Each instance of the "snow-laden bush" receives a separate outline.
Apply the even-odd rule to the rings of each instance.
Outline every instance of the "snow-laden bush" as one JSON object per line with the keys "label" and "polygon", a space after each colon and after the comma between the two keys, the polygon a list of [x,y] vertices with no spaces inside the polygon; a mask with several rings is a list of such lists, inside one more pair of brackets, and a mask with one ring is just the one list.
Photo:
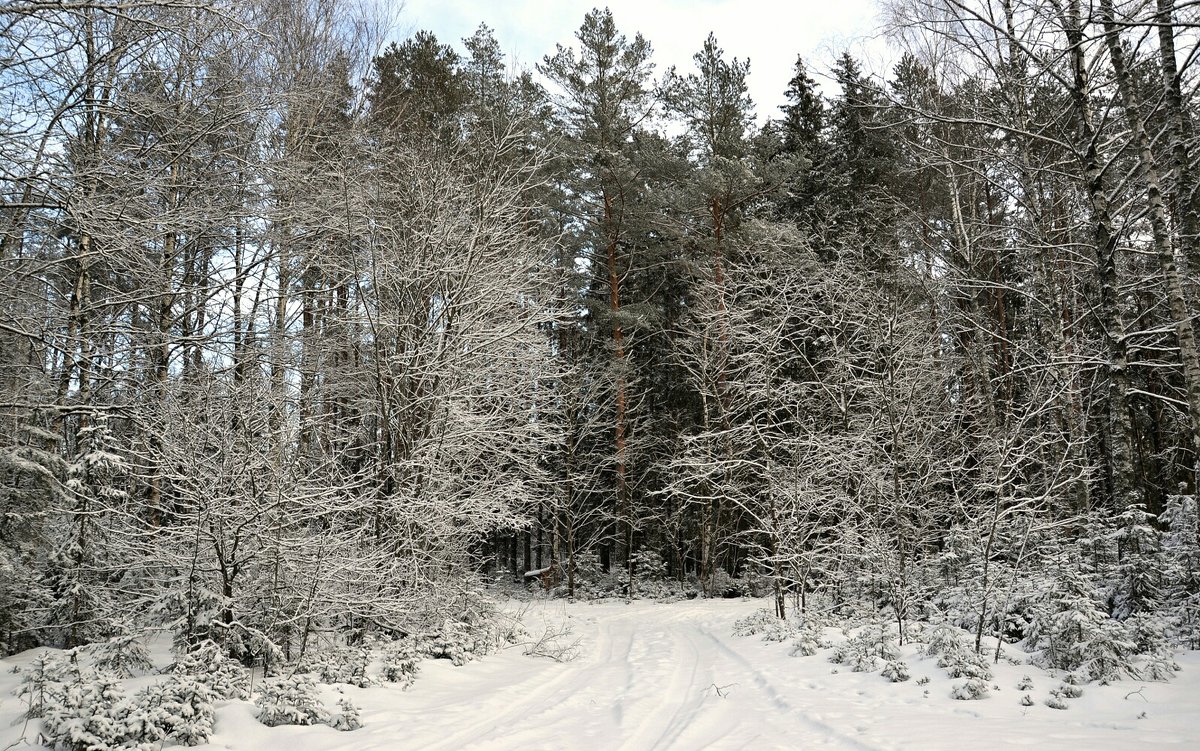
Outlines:
{"label": "snow-laden bush", "polygon": [[1085,635],[1083,639],[1073,645],[1072,653],[1078,657],[1074,668],[1103,685],[1119,680],[1127,676],[1137,677],[1138,672],[1134,663],[1136,648],[1125,626],[1119,622],[1110,618],[1100,622],[1098,627]]}
{"label": "snow-laden bush", "polygon": [[1075,566],[1065,566],[1057,573],[1055,590],[1046,596],[1044,605],[1033,620],[1026,643],[1026,649],[1041,650],[1035,660],[1045,667],[1076,673],[1082,682],[1095,681],[1105,684],[1127,677],[1154,679],[1169,678],[1174,668],[1170,646],[1165,637],[1165,623],[1158,616],[1137,611],[1133,606],[1123,607],[1123,612],[1134,611],[1124,622],[1109,617],[1099,592],[1086,575]]}
{"label": "snow-laden bush", "polygon": [[113,636],[103,642],[98,642],[86,648],[91,655],[95,666],[99,670],[120,678],[133,677],[151,672],[155,669],[148,652],[139,635],[126,633]]}
{"label": "snow-laden bush", "polygon": [[622,574],[614,568],[608,572],[604,571],[598,555],[594,553],[581,553],[575,556],[575,592],[577,596],[584,598],[600,598],[618,596],[624,591],[620,579]]}
{"label": "snow-laden bush", "polygon": [[362,727],[361,717],[357,707],[349,698],[344,698],[339,700],[338,704],[341,711],[333,720],[332,725],[335,729],[342,731],[351,731],[356,730]]}
{"label": "snow-laden bush", "polygon": [[811,617],[805,617],[802,621],[792,644],[790,655],[795,656],[814,656],[818,650],[828,648],[831,644],[823,637],[823,625],[818,619]]}
{"label": "snow-laden bush", "polygon": [[1121,669],[1121,665],[1129,666],[1133,647],[1123,636],[1124,629],[1119,622],[1111,620],[1101,607],[1095,589],[1082,572],[1073,567],[1066,567],[1059,571],[1054,592],[1048,600],[1045,608],[1035,616],[1027,643],[1028,647],[1041,649],[1040,662],[1047,667],[1068,671],[1077,671],[1090,662],[1096,670],[1095,679],[1104,676],[1112,680]]}
{"label": "snow-laden bush", "polygon": [[446,618],[436,633],[420,642],[421,649],[427,656],[437,659],[448,659],[456,666],[462,666],[473,659],[490,653],[495,647],[494,636],[487,628],[474,626],[468,623],[454,619]]}
{"label": "snow-laden bush", "polygon": [[779,620],[776,614],[768,609],[762,608],[742,618],[735,620],[733,627],[734,636],[746,637],[758,634],[772,622]]}
{"label": "snow-laden bush", "polygon": [[220,646],[212,641],[206,640],[178,660],[173,669],[174,674],[194,677],[206,685],[215,700],[250,699],[250,672],[236,661],[226,656]]}
{"label": "snow-laden bush", "polygon": [[1161,519],[1167,524],[1167,530],[1162,539],[1162,551],[1167,563],[1165,571],[1166,583],[1163,594],[1167,608],[1174,614],[1172,632],[1177,642],[1190,649],[1200,648],[1200,539],[1196,532],[1200,525],[1200,516],[1195,495],[1186,493],[1182,487],[1179,494],[1168,496]]}
{"label": "snow-laden bush", "polygon": [[[636,551],[633,555],[633,564],[635,580],[633,591],[636,596],[644,598],[654,598],[669,595],[674,591],[667,577],[667,565],[660,555],[654,551],[644,549]],[[618,573],[618,580],[625,591],[629,592],[629,574],[628,569],[623,567]]]}
{"label": "snow-laden bush", "polygon": [[[509,644],[521,643],[528,635],[519,623],[515,623],[513,618],[503,613],[489,600],[476,598],[462,598],[426,621],[427,631],[414,636],[417,649],[422,655],[436,659],[449,659],[457,666],[491,653]],[[454,617],[446,617],[446,612],[454,613]],[[428,628],[428,624],[436,624],[435,628]]]}
{"label": "snow-laden bush", "polygon": [[144,739],[143,722],[135,713],[135,705],[127,698],[117,679],[82,671],[77,679],[62,685],[62,690],[54,692],[46,703],[42,725],[43,733],[52,747],[81,751],[108,751],[112,749],[137,747]]}
{"label": "snow-laden bush", "polygon": [[147,687],[131,698],[127,696],[117,679],[112,675],[79,666],[73,657],[39,661],[30,673],[29,696],[39,701],[43,718],[43,733],[54,747],[83,751],[104,751],[127,748],[158,748],[167,742],[191,745],[205,744],[211,734],[214,716],[211,693],[207,686],[195,678],[187,675],[172,675],[165,681]]}
{"label": "snow-laden bush", "polygon": [[316,686],[312,679],[305,675],[300,674],[289,677],[279,678],[270,678],[263,681],[259,694],[255,700],[259,721],[268,726],[321,724],[327,721],[328,714],[318,698]]}
{"label": "snow-laden bush", "polygon": [[992,679],[992,673],[987,661],[983,656],[972,651],[970,647],[963,644],[959,650],[947,652],[940,657],[937,663],[939,667],[945,669],[949,677],[954,678],[964,677],[988,681]]}
{"label": "snow-laden bush", "polygon": [[900,654],[894,639],[886,628],[879,626],[869,626],[861,629],[858,634],[852,636],[846,641],[836,646],[829,659],[832,662],[849,666],[853,672],[872,672],[878,668],[880,660],[887,662],[899,659]]}
{"label": "snow-laden bush", "polygon": [[948,624],[940,623],[925,630],[922,635],[922,652],[926,655],[931,657],[944,655],[949,651],[956,651],[961,647],[962,637],[962,631]]}
{"label": "snow-laden bush", "polygon": [[1056,689],[1057,694],[1065,698],[1069,699],[1080,698],[1083,694],[1083,690],[1079,685],[1069,682],[1065,682]]}
{"label": "snow-laden bush", "polygon": [[212,732],[215,713],[212,690],[198,677],[177,673],[169,676],[166,681],[148,687],[139,692],[134,699],[135,708],[129,718],[130,732],[143,741],[156,742],[172,741],[187,746],[201,745],[207,742]]}
{"label": "snow-laden bush", "polygon": [[836,646],[833,652],[829,658],[830,662],[847,665],[854,672],[872,672],[879,668],[879,660],[877,656],[871,653],[858,650],[848,642]]}
{"label": "snow-laden bush", "polygon": [[748,636],[761,635],[762,641],[773,642],[784,642],[794,637],[800,629],[795,622],[777,617],[773,611],[766,609],[758,609],[749,615],[735,621],[733,628],[734,636]]}
{"label": "snow-laden bush", "polygon": [[973,677],[960,684],[954,686],[951,693],[952,698],[959,700],[977,700],[985,698],[989,695],[989,689],[986,681],[977,677]]}
{"label": "snow-laden bush", "polygon": [[1136,667],[1137,677],[1141,680],[1160,682],[1170,680],[1180,669],[1174,658],[1174,650],[1168,635],[1170,623],[1168,619],[1160,616],[1142,613],[1132,616],[1124,624],[1129,636],[1141,658]]}
{"label": "snow-laden bush", "polygon": [[28,706],[24,715],[27,719],[44,717],[48,705],[62,695],[66,682],[77,682],[80,678],[80,670],[75,651],[65,653],[45,652],[38,655],[24,672],[16,693]]}
{"label": "snow-laden bush", "polygon": [[911,674],[906,662],[899,660],[892,660],[887,662],[881,673],[883,677],[894,683],[907,681],[911,678]]}
{"label": "snow-laden bush", "polygon": [[370,651],[363,647],[345,647],[319,651],[306,657],[299,671],[315,673],[321,683],[332,684],[343,683],[363,687],[369,686],[372,682],[367,674],[367,668],[371,658]]}
{"label": "snow-laden bush", "polygon": [[939,624],[927,630],[924,635],[925,640],[923,651],[926,655],[938,657],[937,666],[944,669],[951,678],[963,677],[988,681],[992,679],[992,674],[985,657],[975,652],[973,647],[966,639],[960,630],[946,624]]}
{"label": "snow-laden bush", "polygon": [[1166,560],[1160,553],[1160,534],[1155,525],[1155,516],[1146,511],[1142,504],[1133,504],[1126,508],[1111,521],[1115,528],[1110,537],[1118,544],[1119,557],[1110,598],[1112,617],[1122,621],[1132,615],[1156,610],[1161,599],[1166,578]]}
{"label": "snow-laden bush", "polygon": [[402,688],[406,689],[413,684],[420,670],[419,662],[422,656],[414,639],[410,638],[404,638],[384,647],[382,654],[382,668],[381,677],[386,681],[400,684]]}
{"label": "snow-laden bush", "polygon": [[734,598],[748,595],[753,593],[751,584],[733,577],[723,569],[718,568],[713,571],[711,579],[707,584],[712,597],[719,598]]}

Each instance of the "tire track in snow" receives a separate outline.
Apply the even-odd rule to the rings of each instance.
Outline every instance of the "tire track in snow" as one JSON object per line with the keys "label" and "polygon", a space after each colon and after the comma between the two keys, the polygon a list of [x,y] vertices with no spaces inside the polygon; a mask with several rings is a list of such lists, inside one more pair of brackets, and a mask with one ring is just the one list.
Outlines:
{"label": "tire track in snow", "polygon": [[675,666],[664,694],[671,701],[675,701],[672,711],[667,716],[652,713],[620,747],[629,751],[666,748],[692,723],[703,708],[705,696],[698,688],[701,663],[700,649],[691,633],[690,624],[679,624],[673,619],[663,625],[673,626],[669,631],[671,639],[671,656]]}
{"label": "tire track in snow", "polygon": [[720,652],[732,661],[751,678],[755,686],[775,708],[791,717],[799,719],[815,731],[820,733],[830,739],[839,741],[858,751],[879,751],[879,749],[836,729],[824,722],[813,718],[791,704],[773,687],[767,677],[748,659],[731,648],[715,635],[701,625],[700,630],[701,634],[714,644]]}
{"label": "tire track in snow", "polygon": [[[595,618],[596,640],[589,651],[589,656],[553,666],[560,674],[522,693],[504,705],[499,711],[491,711],[489,707],[481,707],[479,713],[484,717],[455,732],[430,748],[445,751],[457,751],[479,743],[491,742],[531,725],[533,719],[561,709],[561,703],[554,700],[565,696],[571,698],[586,695],[588,688],[593,688],[597,673],[607,672],[614,665],[628,666],[631,639],[624,633],[614,639],[614,624],[630,618],[626,613],[614,616],[600,615]],[[620,721],[620,708],[615,706],[616,720]]]}

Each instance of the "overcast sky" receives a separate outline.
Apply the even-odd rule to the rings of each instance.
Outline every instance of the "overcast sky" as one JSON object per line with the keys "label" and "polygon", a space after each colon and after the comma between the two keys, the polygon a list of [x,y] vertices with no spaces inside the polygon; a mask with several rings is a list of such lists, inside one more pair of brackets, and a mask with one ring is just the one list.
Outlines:
{"label": "overcast sky", "polygon": [[[871,41],[877,26],[877,0],[608,0],[619,31],[629,37],[640,31],[654,47],[657,77],[672,64],[687,72],[708,31],[713,31],[728,55],[752,60],[748,84],[760,116],[775,116],[797,55],[802,55],[818,82],[833,60],[846,49],[863,58],[867,70],[879,70],[885,54],[881,40]],[[556,43],[571,45],[585,14],[599,3],[594,0],[407,0],[397,19],[397,34],[401,39],[420,29],[429,29],[442,41],[462,50],[461,39],[472,34],[481,22],[493,28],[504,51],[521,67],[530,68],[554,51]]]}

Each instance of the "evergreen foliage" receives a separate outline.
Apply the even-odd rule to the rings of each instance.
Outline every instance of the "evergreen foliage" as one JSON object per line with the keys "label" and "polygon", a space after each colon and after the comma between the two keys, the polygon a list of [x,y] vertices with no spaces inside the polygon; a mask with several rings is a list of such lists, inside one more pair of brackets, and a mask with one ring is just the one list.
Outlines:
{"label": "evergreen foliage", "polygon": [[264,680],[254,701],[258,709],[257,716],[258,720],[267,726],[292,725],[309,725],[325,723],[328,719],[328,714],[319,699],[316,686],[312,679],[302,675],[295,675],[290,677],[270,678]]}

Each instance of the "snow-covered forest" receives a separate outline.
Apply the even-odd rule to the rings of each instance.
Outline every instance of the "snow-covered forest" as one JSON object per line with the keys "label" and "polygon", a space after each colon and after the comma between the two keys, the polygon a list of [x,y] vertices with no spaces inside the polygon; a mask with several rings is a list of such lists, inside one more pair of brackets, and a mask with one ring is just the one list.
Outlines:
{"label": "snow-covered forest", "polygon": [[[284,676],[253,693],[263,724],[312,724],[310,671],[331,683],[414,682],[422,657],[464,662],[513,642],[554,661],[571,657],[563,625],[530,630],[501,603],[506,597],[659,599],[764,597],[740,613],[739,634],[775,634],[802,654],[841,649],[839,662],[906,681],[903,648],[920,642],[946,660],[958,699],[983,698],[1004,652],[1065,678],[1060,704],[1083,684],[1172,680],[1179,650],[1200,649],[1200,346],[1200,197],[1197,5],[1169,0],[889,0],[881,9],[897,63],[877,76],[847,53],[821,73],[799,58],[777,107],[748,98],[749,62],[707,37],[687,67],[654,66],[652,42],[598,8],[550,55],[522,70],[485,25],[464,41],[418,32],[399,42],[378,7],[345,0],[11,0],[0,7],[0,657],[49,647],[15,666],[25,714],[41,720],[46,742],[82,749],[208,740],[213,722],[180,723],[178,708],[252,697],[246,676]],[[119,702],[120,679],[151,669],[147,643],[172,649],[173,676]],[[109,737],[88,722],[137,704],[147,713]],[[349,731],[361,722],[352,703],[322,719]],[[842,647],[822,634],[844,624]]]}

